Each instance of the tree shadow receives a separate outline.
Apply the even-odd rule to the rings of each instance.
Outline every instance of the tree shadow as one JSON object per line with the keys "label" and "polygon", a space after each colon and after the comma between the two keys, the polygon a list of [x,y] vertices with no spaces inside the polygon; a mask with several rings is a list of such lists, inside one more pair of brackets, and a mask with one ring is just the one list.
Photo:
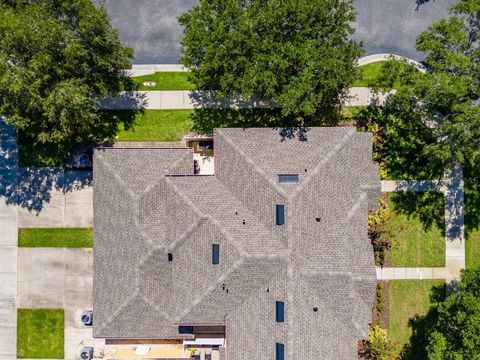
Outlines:
{"label": "tree shadow", "polygon": [[[402,348],[401,357],[402,360],[423,360],[427,359],[426,347],[428,343],[428,338],[436,323],[438,316],[435,306],[432,306],[427,313],[423,316],[416,315],[408,321],[408,326],[412,328],[412,334],[409,343]],[[430,302],[433,304],[439,303],[445,299],[447,292],[447,288],[446,283],[433,287],[430,296]]]}
{"label": "tree shadow", "polygon": [[251,97],[247,100],[243,100],[240,96],[234,96],[227,98],[223,98],[213,91],[199,90],[190,92],[190,98],[195,109],[191,117],[193,124],[193,131],[200,133],[211,133],[214,128],[230,127],[247,128],[255,127],[286,128],[298,129],[305,128],[312,126],[335,126],[342,119],[342,115],[339,109],[333,108],[328,112],[324,108],[316,114],[308,117],[308,123],[305,123],[295,115],[286,115],[278,105],[272,102],[261,100],[255,97]]}
{"label": "tree shadow", "polygon": [[[64,167],[67,160],[79,143],[87,144],[82,151],[93,152],[93,148],[99,141],[110,140],[116,135],[121,124],[126,129],[132,128],[139,113],[143,113],[146,101],[145,95],[141,93],[127,92],[121,94],[119,101],[131,107],[127,110],[100,109],[100,120],[90,127],[88,134],[78,134],[73,138],[66,139],[61,143],[49,143],[39,144],[35,138],[21,132],[17,134],[14,128],[0,118],[0,195],[8,205],[17,205],[29,211],[39,213],[51,200],[53,190],[63,193],[80,190],[91,185],[92,181],[92,171],[71,170]],[[101,146],[111,146],[112,142],[103,142]]]}
{"label": "tree shadow", "polygon": [[443,193],[433,192],[398,192],[390,194],[390,198],[393,208],[396,212],[410,217],[414,216],[418,217],[422,224],[424,230],[429,230],[435,224],[441,231],[443,237],[445,234],[445,214]]}
{"label": "tree shadow", "polygon": [[464,197],[465,205],[464,209],[465,211],[465,222],[467,237],[470,231],[476,230],[480,228],[480,171],[477,166],[474,166],[467,164],[464,168]]}
{"label": "tree shadow", "polygon": [[417,10],[418,11],[421,6],[426,4],[427,3],[436,1],[434,0],[415,0],[416,5],[417,5],[415,10]]}

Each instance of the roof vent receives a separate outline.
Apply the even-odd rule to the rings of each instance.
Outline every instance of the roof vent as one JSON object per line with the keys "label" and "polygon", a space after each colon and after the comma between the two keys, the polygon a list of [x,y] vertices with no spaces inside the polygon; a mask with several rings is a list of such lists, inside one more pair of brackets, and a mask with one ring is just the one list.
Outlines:
{"label": "roof vent", "polygon": [[168,253],[168,260],[169,262],[173,261],[173,254],[172,253]]}
{"label": "roof vent", "polygon": [[320,223],[321,219],[320,217],[316,217],[315,219],[318,223],[319,221]]}
{"label": "roof vent", "polygon": [[246,223],[245,219],[244,218],[242,222],[244,226]]}
{"label": "roof vent", "polygon": [[93,322],[93,311],[89,311],[91,310],[82,312],[80,319],[81,317],[81,320],[82,324],[86,326],[92,326]]}
{"label": "roof vent", "polygon": [[80,355],[80,359],[85,360],[89,360],[93,359],[93,349],[94,351],[93,347],[85,347],[81,350]]}
{"label": "roof vent", "polygon": [[318,310],[318,307],[314,307],[313,310],[315,312],[319,311]]}

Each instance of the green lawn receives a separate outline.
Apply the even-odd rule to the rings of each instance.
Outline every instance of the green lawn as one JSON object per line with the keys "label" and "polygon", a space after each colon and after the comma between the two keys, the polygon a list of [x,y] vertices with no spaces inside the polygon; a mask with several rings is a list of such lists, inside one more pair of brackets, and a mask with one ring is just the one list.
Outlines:
{"label": "green lawn", "polygon": [[366,87],[370,86],[373,81],[378,77],[380,76],[383,63],[383,62],[382,63],[381,61],[372,63],[359,67],[359,68],[361,72],[361,78],[354,82],[353,86],[356,87]]}
{"label": "green lawn", "polygon": [[138,114],[135,120],[135,124],[132,129],[126,130],[121,126],[116,140],[121,141],[150,141],[154,140],[159,141],[180,141],[184,135],[190,132],[193,124],[190,116],[193,110],[147,110],[142,114]]}
{"label": "green lawn", "polygon": [[[158,72],[153,74],[135,77],[131,78],[140,86],[140,90],[194,90],[194,85],[188,80],[189,72]],[[144,86],[143,83],[147,81],[151,81],[157,84],[154,86]]]}
{"label": "green lawn", "polygon": [[[406,205],[404,201],[405,197],[400,198],[397,194],[390,196],[392,212],[392,221],[389,235],[391,242],[390,258],[393,266],[400,267],[441,267],[445,266],[445,251],[444,228],[439,226],[441,221],[435,221],[431,219],[425,219],[425,215],[444,212],[443,194],[429,193],[428,197],[435,200],[429,203],[435,205],[437,211],[432,211],[424,206],[422,201],[425,201],[425,194],[419,193],[408,193],[408,200],[413,207],[409,209],[405,209]],[[430,226],[426,229],[425,227],[428,220],[432,220]],[[414,208],[417,204],[418,208]]]}
{"label": "green lawn", "polygon": [[89,248],[93,247],[93,232],[91,228],[19,228],[18,247],[64,247],[77,248],[84,247]]}
{"label": "green lawn", "polygon": [[[442,280],[394,280],[396,281],[389,281],[388,297],[389,307],[389,337],[393,346],[396,357],[406,345],[411,345],[410,356],[404,357],[407,359],[424,359],[421,349],[417,347],[422,341],[422,328],[427,327],[428,317],[424,318],[428,311],[431,305],[430,297],[432,293],[432,288],[437,287],[441,288],[444,283]],[[412,333],[412,328],[416,330],[417,339],[411,339]]]}
{"label": "green lawn", "polygon": [[64,309],[17,309],[17,357],[20,358],[60,359],[64,358]]}
{"label": "green lawn", "polygon": [[465,242],[466,250],[465,248],[466,254],[466,268],[473,268],[480,267],[480,229],[473,230],[469,231],[467,227],[466,232],[466,244]]}

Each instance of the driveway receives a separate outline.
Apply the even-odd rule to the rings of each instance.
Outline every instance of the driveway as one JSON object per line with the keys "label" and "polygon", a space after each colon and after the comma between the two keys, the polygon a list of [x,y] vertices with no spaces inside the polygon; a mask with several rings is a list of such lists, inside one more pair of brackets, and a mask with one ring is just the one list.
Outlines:
{"label": "driveway", "polygon": [[[106,5],[113,24],[119,31],[122,40],[135,48],[135,64],[160,64],[177,63],[180,56],[180,42],[182,38],[182,29],[177,20],[178,16],[199,2],[197,0],[108,0]],[[416,10],[416,0],[356,0],[355,4],[358,14],[355,26],[356,30],[355,38],[363,42],[368,54],[379,53],[397,53],[418,60],[423,57],[415,50],[415,39],[421,31],[434,21],[446,15],[448,6],[456,2],[456,0],[433,0]]]}
{"label": "driveway", "polygon": [[18,248],[18,281],[17,300],[19,308],[63,308],[65,312],[65,359],[72,360],[77,356],[82,346],[93,346],[98,349],[104,347],[104,340],[93,340],[92,335],[92,330],[83,326],[79,321],[81,312],[92,308],[93,258],[92,249],[44,248]]}
{"label": "driveway", "polygon": [[29,169],[25,168],[20,170],[19,190],[19,227],[92,227],[93,211],[93,188],[91,184],[92,172],[78,171],[67,171],[57,168],[45,168]]}

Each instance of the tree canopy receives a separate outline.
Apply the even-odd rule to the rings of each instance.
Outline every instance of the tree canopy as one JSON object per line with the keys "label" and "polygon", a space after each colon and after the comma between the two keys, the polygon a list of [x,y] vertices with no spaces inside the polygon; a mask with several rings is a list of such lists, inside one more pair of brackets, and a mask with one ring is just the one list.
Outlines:
{"label": "tree canopy", "polygon": [[385,112],[394,120],[390,122],[391,126],[410,130],[414,134],[421,134],[427,140],[424,144],[422,155],[443,168],[451,167],[455,164],[461,164],[471,168],[478,167],[480,159],[480,109],[478,101],[480,94],[480,3],[476,0],[463,0],[450,8],[450,16],[435,23],[417,38],[417,49],[425,53],[425,73],[414,70],[411,65],[393,60],[384,66],[384,73],[377,86],[390,91],[395,82],[396,93],[388,97]]}
{"label": "tree canopy", "polygon": [[0,113],[7,121],[15,126],[20,136],[32,144],[56,144],[60,151],[74,142],[111,136],[116,132],[119,119],[115,117],[102,117],[98,110],[100,100],[106,96],[115,95],[126,87],[127,81],[122,69],[127,68],[133,56],[133,50],[121,44],[116,31],[111,27],[105,8],[95,4],[90,0],[0,0]]}
{"label": "tree canopy", "polygon": [[[346,96],[348,88],[358,76],[355,61],[362,53],[361,46],[351,39],[352,30],[351,23],[356,19],[352,0],[280,0],[258,1],[232,0],[200,0],[200,4],[182,15],[179,20],[185,27],[182,44],[183,56],[180,61],[191,70],[193,82],[198,89],[216,90],[221,98],[240,96],[244,99],[253,97],[279,104],[281,108],[269,111],[251,111],[248,116],[258,116],[258,121],[245,118],[245,112],[230,113],[228,117],[218,118],[212,123],[211,112],[205,111],[208,126],[241,126],[245,124],[261,126],[275,125],[306,126],[332,122]],[[202,119],[196,116],[197,126]]]}
{"label": "tree canopy", "polygon": [[480,360],[480,269],[466,270],[462,273],[462,278],[458,285],[458,290],[449,295],[445,300],[440,302],[435,305],[437,316],[430,335],[427,350],[428,360],[460,360],[464,359],[475,360]]}

